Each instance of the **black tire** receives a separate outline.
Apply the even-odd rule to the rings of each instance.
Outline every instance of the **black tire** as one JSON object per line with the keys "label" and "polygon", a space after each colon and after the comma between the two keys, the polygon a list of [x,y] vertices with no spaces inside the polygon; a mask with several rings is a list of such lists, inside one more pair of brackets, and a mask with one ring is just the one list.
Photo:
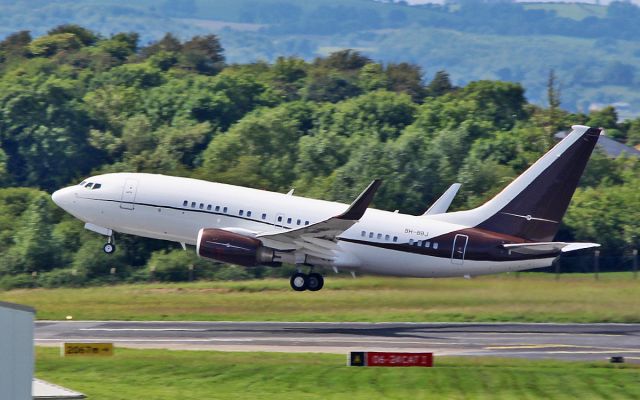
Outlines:
{"label": "black tire", "polygon": [[308,275],[307,285],[307,289],[311,291],[318,291],[322,289],[324,284],[324,280],[322,275],[318,273],[312,273]]}
{"label": "black tire", "polygon": [[103,251],[107,254],[112,254],[116,251],[116,247],[115,244],[111,243],[106,243],[103,247]]}
{"label": "black tire", "polygon": [[302,291],[307,290],[308,280],[308,276],[305,274],[299,272],[295,272],[291,277],[290,280],[290,284],[293,290],[298,291]]}

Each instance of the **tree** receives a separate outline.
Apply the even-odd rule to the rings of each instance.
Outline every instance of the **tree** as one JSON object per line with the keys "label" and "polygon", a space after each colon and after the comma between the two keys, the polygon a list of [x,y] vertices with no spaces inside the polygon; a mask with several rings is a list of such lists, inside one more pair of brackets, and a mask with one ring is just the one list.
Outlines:
{"label": "tree", "polygon": [[29,206],[22,215],[19,222],[19,228],[16,232],[14,238],[15,243],[7,253],[6,258],[7,262],[5,267],[7,273],[26,273],[46,271],[59,266],[60,254],[60,245],[52,236],[52,226],[56,219],[52,217],[58,213],[47,194],[41,193],[33,199]]}
{"label": "tree", "polygon": [[223,49],[216,35],[211,34],[203,36],[196,36],[182,45],[180,60],[178,65],[185,69],[197,72],[206,75],[214,75],[220,72],[224,67],[224,62]]}
{"label": "tree", "polygon": [[172,52],[179,53],[182,49],[182,44],[179,39],[170,33],[166,33],[162,39],[148,46],[141,49],[140,54],[143,59],[145,59],[157,53],[162,51],[167,52]]}
{"label": "tree", "polygon": [[360,69],[373,61],[356,50],[348,49],[332,52],[330,55],[325,58],[318,58],[315,60],[315,64],[324,68],[335,69],[343,71],[355,71]]}
{"label": "tree", "polygon": [[636,118],[630,122],[630,125],[627,134],[627,144],[633,146],[639,145],[640,143],[640,118]]}
{"label": "tree", "polygon": [[40,37],[31,42],[28,47],[30,53],[35,56],[50,57],[62,51],[73,51],[78,49],[83,45],[75,34],[71,33],[59,33]]}
{"label": "tree", "polygon": [[85,46],[90,46],[97,42],[99,38],[99,36],[87,29],[75,24],[64,24],[56,27],[48,31],[46,35],[68,34],[72,34]]}
{"label": "tree", "polygon": [[450,80],[449,74],[446,71],[442,70],[436,73],[432,81],[428,84],[426,88],[426,92],[429,96],[438,97],[451,92],[455,90],[455,89]]}
{"label": "tree", "polygon": [[8,59],[27,57],[30,53],[28,47],[32,40],[32,38],[29,31],[21,31],[8,35],[5,39],[0,42],[0,64],[4,62]]}
{"label": "tree", "polygon": [[553,69],[551,69],[548,76],[547,85],[548,118],[548,134],[551,135],[555,134],[560,127],[560,109],[561,101],[560,97],[561,93],[560,85],[556,82],[557,78]]}
{"label": "tree", "polygon": [[386,66],[386,72],[389,90],[399,92],[403,92],[410,95],[414,102],[420,103],[425,95],[425,90],[422,81],[422,72],[419,66],[406,63],[400,63],[396,64],[392,63]]}

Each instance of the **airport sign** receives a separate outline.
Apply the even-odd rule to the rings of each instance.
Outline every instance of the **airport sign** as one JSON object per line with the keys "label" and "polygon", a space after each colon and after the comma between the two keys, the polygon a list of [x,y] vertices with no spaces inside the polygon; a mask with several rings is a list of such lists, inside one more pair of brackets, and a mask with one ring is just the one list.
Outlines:
{"label": "airport sign", "polygon": [[433,353],[417,353],[395,352],[351,352],[349,358],[349,366],[390,367],[433,367]]}
{"label": "airport sign", "polygon": [[61,348],[63,357],[74,356],[113,356],[114,352],[114,348],[113,343],[64,343],[62,349]]}

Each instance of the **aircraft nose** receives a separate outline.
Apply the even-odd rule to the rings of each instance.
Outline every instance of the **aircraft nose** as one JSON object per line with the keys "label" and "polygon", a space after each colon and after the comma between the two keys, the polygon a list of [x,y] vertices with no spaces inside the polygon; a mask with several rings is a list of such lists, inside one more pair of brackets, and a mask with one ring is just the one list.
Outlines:
{"label": "aircraft nose", "polygon": [[69,187],[55,191],[52,195],[52,199],[60,208],[66,209],[72,201],[73,193],[73,189]]}

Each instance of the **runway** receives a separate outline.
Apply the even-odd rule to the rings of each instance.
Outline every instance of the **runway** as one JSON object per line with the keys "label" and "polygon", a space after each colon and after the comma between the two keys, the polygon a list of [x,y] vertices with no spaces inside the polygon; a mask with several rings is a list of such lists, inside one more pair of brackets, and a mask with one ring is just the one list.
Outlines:
{"label": "runway", "polygon": [[640,362],[640,324],[537,324],[489,323],[302,323],[280,322],[175,322],[77,321],[37,321],[34,338],[37,345],[58,345],[63,342],[113,341],[117,347],[236,351],[319,352],[345,354],[352,350],[405,351],[433,352],[437,355],[514,357],[538,359],[589,360],[606,360],[612,356],[624,356],[628,362]]}

